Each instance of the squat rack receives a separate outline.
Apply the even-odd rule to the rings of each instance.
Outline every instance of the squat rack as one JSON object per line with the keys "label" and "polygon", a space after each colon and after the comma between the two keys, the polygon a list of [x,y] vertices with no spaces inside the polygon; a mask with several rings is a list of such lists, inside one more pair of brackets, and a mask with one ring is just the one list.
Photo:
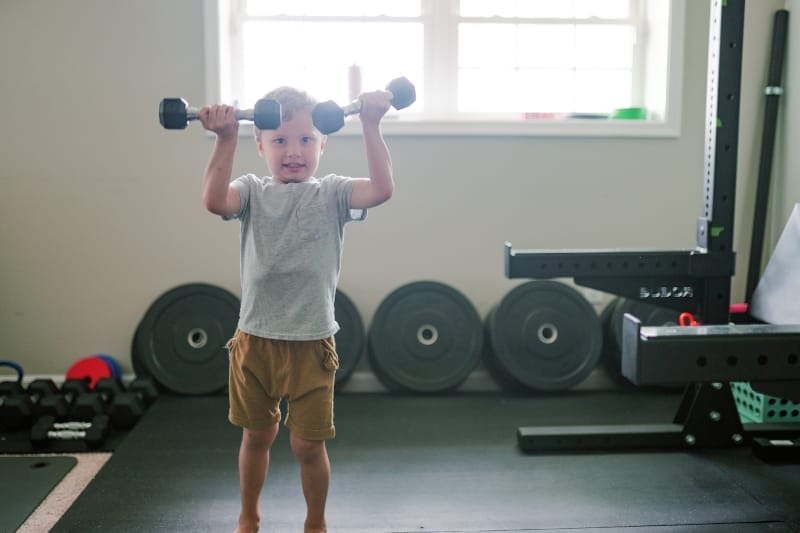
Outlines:
{"label": "squat rack", "polygon": [[728,381],[775,381],[800,379],[800,326],[780,326],[761,324],[729,325],[731,281],[735,267],[733,244],[744,10],[744,0],[711,0],[705,130],[704,209],[696,224],[696,247],[684,250],[515,250],[509,242],[505,243],[505,275],[509,278],[573,278],[576,284],[700,316],[706,325],[695,327],[643,327],[636,316],[625,314],[622,338],[622,374],[637,385],[688,384],[672,424],[607,426],[518,427],[518,445],[526,452],[569,450],[637,448],[695,448],[752,445],[755,439],[798,436],[800,428],[797,424],[741,424]]}

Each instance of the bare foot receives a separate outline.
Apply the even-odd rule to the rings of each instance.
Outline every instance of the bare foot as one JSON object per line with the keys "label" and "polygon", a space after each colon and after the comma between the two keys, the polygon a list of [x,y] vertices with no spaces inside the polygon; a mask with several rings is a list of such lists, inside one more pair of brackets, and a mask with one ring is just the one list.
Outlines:
{"label": "bare foot", "polygon": [[240,521],[235,529],[234,533],[254,533],[258,532],[259,528],[258,522],[252,523],[248,523]]}

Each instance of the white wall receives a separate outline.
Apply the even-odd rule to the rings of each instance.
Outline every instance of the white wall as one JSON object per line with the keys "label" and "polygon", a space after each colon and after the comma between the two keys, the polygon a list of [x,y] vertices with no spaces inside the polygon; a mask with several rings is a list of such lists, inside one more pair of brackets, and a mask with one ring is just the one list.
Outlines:
{"label": "white wall", "polygon": [[[197,126],[183,132],[163,131],[156,117],[161,97],[179,95],[198,105],[204,99],[203,3],[196,0],[4,0],[0,5],[0,88],[3,122],[0,145],[0,357],[20,361],[29,373],[63,373],[77,358],[94,353],[114,354],[129,371],[130,342],[140,318],[156,297],[175,285],[199,280],[220,285],[238,294],[238,226],[207,214],[200,203],[200,178],[213,142]],[[692,0],[687,7],[683,134],[673,139],[518,138],[514,137],[389,137],[398,192],[389,204],[372,211],[367,222],[348,227],[340,288],[354,300],[368,324],[381,299],[402,283],[424,279],[443,280],[467,294],[483,316],[518,281],[503,278],[502,242],[509,240],[518,248],[693,248],[696,218],[701,214],[708,3]],[[734,284],[734,299],[742,297],[760,131],[760,95],[765,80],[772,14],[784,0],[761,0],[747,3],[736,236],[739,272]],[[363,176],[365,166],[360,138],[331,137],[320,171]],[[243,139],[235,164],[235,173],[264,169],[253,144]]]}

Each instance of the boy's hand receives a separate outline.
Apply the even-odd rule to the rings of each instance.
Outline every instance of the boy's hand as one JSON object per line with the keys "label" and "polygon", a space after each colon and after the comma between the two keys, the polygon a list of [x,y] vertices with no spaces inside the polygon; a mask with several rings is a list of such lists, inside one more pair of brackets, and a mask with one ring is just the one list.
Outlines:
{"label": "boy's hand", "polygon": [[361,109],[359,116],[362,123],[377,125],[390,107],[392,95],[389,91],[376,91],[364,93],[360,95]]}
{"label": "boy's hand", "polygon": [[199,119],[205,129],[216,133],[219,138],[224,139],[234,138],[238,135],[239,123],[236,117],[236,111],[234,107],[227,105],[215,105],[211,106],[206,106],[200,109],[199,114]]}

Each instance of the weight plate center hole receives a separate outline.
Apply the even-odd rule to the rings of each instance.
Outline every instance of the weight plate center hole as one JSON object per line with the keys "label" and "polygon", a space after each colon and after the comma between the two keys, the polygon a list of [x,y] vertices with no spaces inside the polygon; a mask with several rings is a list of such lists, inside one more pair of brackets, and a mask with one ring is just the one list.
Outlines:
{"label": "weight plate center hole", "polygon": [[545,323],[540,326],[537,333],[539,341],[545,344],[551,344],[557,341],[558,335],[558,330],[556,326],[549,323]]}
{"label": "weight plate center hole", "polygon": [[417,338],[419,343],[423,345],[428,346],[432,345],[436,343],[438,339],[438,331],[436,327],[429,324],[424,325],[420,326],[417,332]]}
{"label": "weight plate center hole", "polygon": [[187,342],[189,346],[195,349],[200,349],[205,347],[208,341],[208,336],[205,330],[198,328],[194,328],[188,332],[187,337]]}

